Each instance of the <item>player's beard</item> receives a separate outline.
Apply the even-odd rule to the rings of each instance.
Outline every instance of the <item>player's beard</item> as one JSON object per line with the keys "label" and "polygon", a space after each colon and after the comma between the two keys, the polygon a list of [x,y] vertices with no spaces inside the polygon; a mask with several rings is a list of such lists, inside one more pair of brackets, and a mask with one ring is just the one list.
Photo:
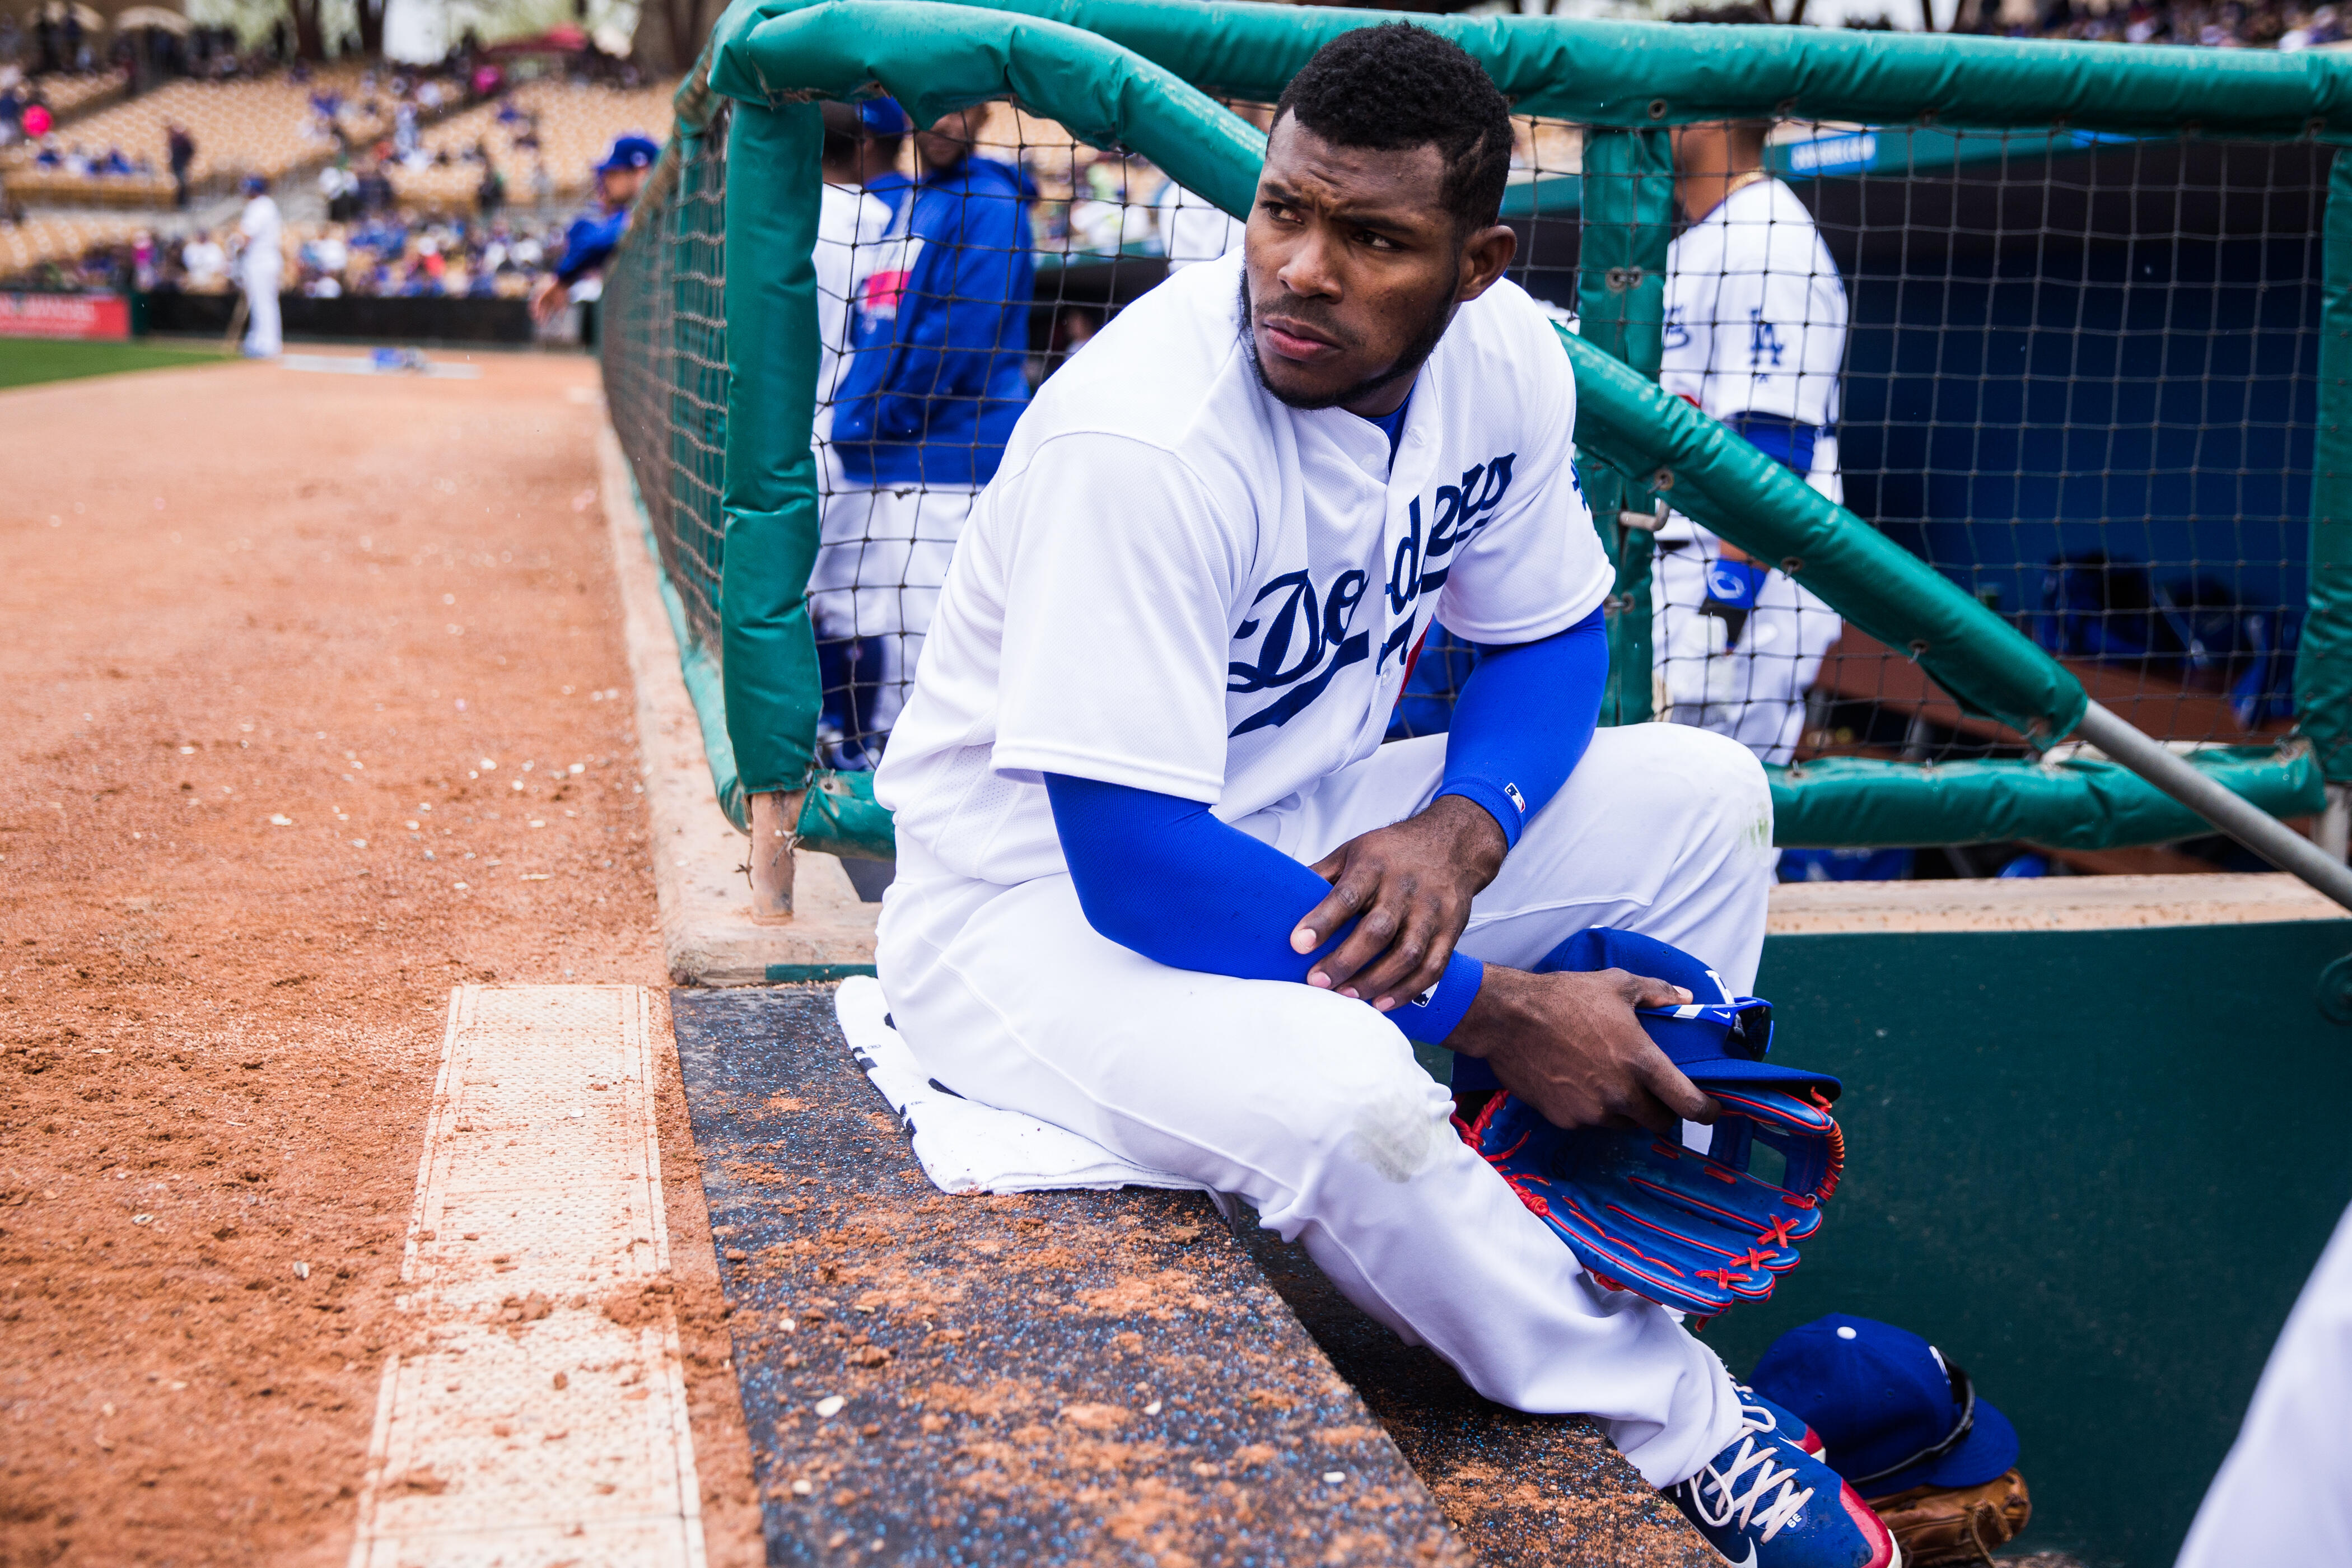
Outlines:
{"label": "player's beard", "polygon": [[[1413,376],[1436,347],[1454,315],[1454,301],[1450,291],[1440,293],[1431,311],[1388,369],[1327,395],[1307,397],[1286,393],[1269,381],[1255,340],[1247,265],[1243,266],[1238,290],[1243,340],[1255,377],[1265,392],[1288,406],[1309,411],[1358,402],[1400,381]],[[1313,322],[1313,312],[1294,312]]]}

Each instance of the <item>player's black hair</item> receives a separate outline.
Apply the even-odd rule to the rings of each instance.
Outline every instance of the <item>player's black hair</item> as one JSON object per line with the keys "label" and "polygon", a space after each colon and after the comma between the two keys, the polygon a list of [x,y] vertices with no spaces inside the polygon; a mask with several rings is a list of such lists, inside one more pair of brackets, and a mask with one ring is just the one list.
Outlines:
{"label": "player's black hair", "polygon": [[866,134],[854,105],[825,100],[820,105],[823,121],[822,158],[828,163],[846,163],[856,158],[858,146]]}
{"label": "player's black hair", "polygon": [[828,163],[845,162],[854,157],[862,134],[855,108],[846,104],[825,101],[820,105],[823,121],[822,158]]}
{"label": "player's black hair", "polygon": [[1513,135],[1507,101],[1478,62],[1460,47],[1426,28],[1405,23],[1388,23],[1348,31],[1318,50],[1287,85],[1276,107],[1276,121],[1288,113],[1305,129],[1339,146],[1387,152],[1433,143],[1446,166],[1441,199],[1462,233],[1495,225],[1508,177]]}

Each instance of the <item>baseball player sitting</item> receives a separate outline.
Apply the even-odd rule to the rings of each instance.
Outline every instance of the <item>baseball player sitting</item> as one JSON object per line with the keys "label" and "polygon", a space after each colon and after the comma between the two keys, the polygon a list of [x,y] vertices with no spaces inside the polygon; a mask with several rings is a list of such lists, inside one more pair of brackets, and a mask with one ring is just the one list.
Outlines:
{"label": "baseball player sitting", "polygon": [[[1842,500],[1835,437],[1839,375],[1849,311],[1841,277],[1809,214],[1793,192],[1762,168],[1766,122],[1688,124],[1673,132],[1676,201],[1689,225],[1670,247],[1660,384],[1726,424],[1833,500]],[[1660,530],[1653,584],[1659,715],[1733,736],[1769,763],[1791,762],[1803,728],[1806,694],[1842,627],[1836,613],[1807,589],[1676,513]],[[1769,22],[1759,7],[1735,5],[1688,15],[1687,19]]]}
{"label": "baseball player sitting", "polygon": [[[1701,954],[1736,992],[1754,980],[1771,865],[1769,797],[1756,758],[1727,738],[1664,723],[1595,731],[1607,658],[1599,607],[1612,581],[1570,464],[1575,385],[1548,320],[1504,274],[1516,245],[1497,218],[1512,139],[1506,101],[1470,56],[1425,29],[1397,23],[1349,32],[1320,51],[1284,93],[1242,251],[1186,268],[1121,313],[1036,395],[961,536],[876,793],[896,812],[899,868],[880,919],[877,965],[898,1029],[929,1073],[961,1095],[1057,1122],[1132,1159],[1242,1196],[1374,1318],[1441,1354],[1485,1395],[1530,1413],[1585,1413],[1733,1559],[1770,1568],[1895,1564],[1892,1539],[1809,1447],[1802,1423],[1735,1386],[1717,1358],[1655,1303],[1603,1288],[1449,1126],[1450,1097],[1415,1064],[1412,1039],[1476,1058],[1557,1124],[1642,1123],[1667,1134],[1716,1110],[1640,1028],[1634,1007],[1687,1002],[1689,992],[1619,971],[1532,973],[1539,958],[1579,930],[1620,926]],[[1412,651],[1434,616],[1483,647],[1449,734],[1381,744]]]}

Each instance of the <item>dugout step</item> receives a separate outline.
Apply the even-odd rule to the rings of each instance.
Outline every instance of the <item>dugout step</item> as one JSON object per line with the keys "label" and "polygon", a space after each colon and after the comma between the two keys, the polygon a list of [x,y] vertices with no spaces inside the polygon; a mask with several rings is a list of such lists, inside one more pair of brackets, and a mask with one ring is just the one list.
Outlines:
{"label": "dugout step", "polygon": [[1148,1191],[950,1198],[918,1169],[904,1131],[850,1058],[826,985],[736,991],[674,990],[673,1020],[726,1294],[771,1562],[1145,1562],[1699,1564],[1716,1560],[1674,1510],[1584,1422],[1528,1417],[1480,1401],[1428,1352],[1409,1350],[1337,1296],[1296,1249],[1232,1231],[1203,1195]]}
{"label": "dugout step", "polygon": [[1244,1246],[1333,1366],[1374,1415],[1480,1563],[1494,1568],[1530,1568],[1563,1563],[1719,1568],[1720,1561],[1661,1493],[1647,1484],[1596,1427],[1583,1419],[1533,1415],[1486,1401],[1431,1351],[1405,1344],[1337,1291],[1304,1250],[1251,1225],[1240,1233]]}

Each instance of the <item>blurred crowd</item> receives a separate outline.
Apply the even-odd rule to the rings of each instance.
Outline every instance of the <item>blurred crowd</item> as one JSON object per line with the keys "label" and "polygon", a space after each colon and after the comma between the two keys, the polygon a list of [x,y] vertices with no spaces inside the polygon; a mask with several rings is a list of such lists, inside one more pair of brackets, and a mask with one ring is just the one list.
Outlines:
{"label": "blurred crowd", "polygon": [[288,277],[291,290],[314,298],[358,296],[447,298],[527,298],[536,279],[565,248],[561,224],[513,224],[504,220],[438,216],[413,222],[389,215],[352,225],[331,223],[289,231]]}
{"label": "blurred crowd", "polygon": [[45,89],[37,81],[28,81],[17,67],[0,65],[0,148],[22,140],[40,141],[49,134],[57,117]]}
{"label": "blurred crowd", "polygon": [[2337,43],[2347,36],[2336,5],[2307,5],[2292,0],[2222,0],[2218,5],[2200,0],[1985,0],[1971,17],[1965,13],[1961,30],[2014,37],[2178,45],[2225,48],[2252,47],[2292,51]]}
{"label": "blurred crowd", "polygon": [[[371,297],[525,299],[565,248],[561,222],[516,222],[440,216],[414,220],[393,216],[351,223],[289,225],[281,243],[284,289],[311,298]],[[239,258],[234,227],[195,227],[180,234],[142,228],[119,243],[94,245],[79,257],[43,263],[16,284],[45,289],[227,293],[235,289]]]}

